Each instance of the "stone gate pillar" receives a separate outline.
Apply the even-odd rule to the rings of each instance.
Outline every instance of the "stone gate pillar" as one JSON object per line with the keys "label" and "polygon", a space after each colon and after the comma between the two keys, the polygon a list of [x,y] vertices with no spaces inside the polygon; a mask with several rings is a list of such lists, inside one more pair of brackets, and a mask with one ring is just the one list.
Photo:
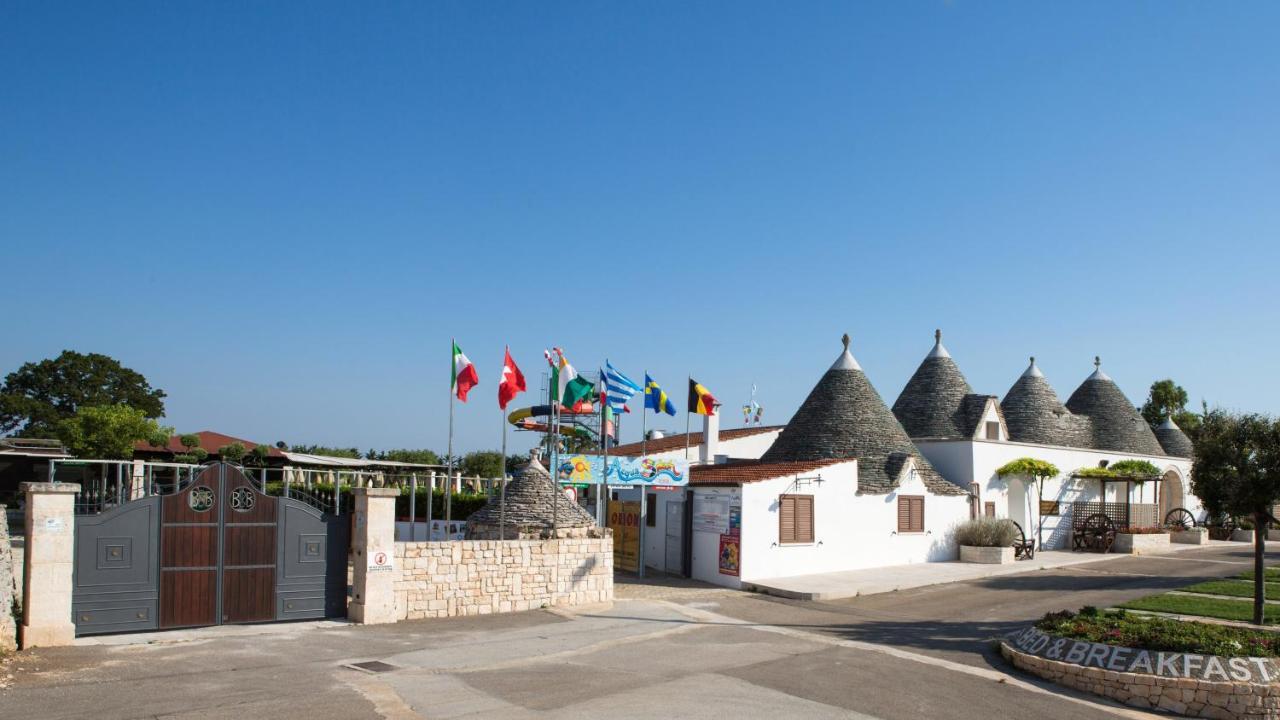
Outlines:
{"label": "stone gate pillar", "polygon": [[360,487],[352,489],[355,501],[355,527],[352,543],[354,553],[353,596],[348,615],[352,621],[365,624],[392,623],[396,621],[394,586],[400,575],[400,569],[395,566],[395,499],[399,493],[395,488]]}
{"label": "stone gate pillar", "polygon": [[81,487],[77,483],[27,483],[20,485],[26,497],[25,520],[25,552],[21,639],[23,648],[68,645],[74,640],[75,629],[72,619],[72,603],[74,552],[74,500]]}

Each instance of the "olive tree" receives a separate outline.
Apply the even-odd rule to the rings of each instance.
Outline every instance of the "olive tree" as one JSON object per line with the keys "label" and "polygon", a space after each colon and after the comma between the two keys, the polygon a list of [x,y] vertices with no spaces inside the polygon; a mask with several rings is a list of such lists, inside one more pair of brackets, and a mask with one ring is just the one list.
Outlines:
{"label": "olive tree", "polygon": [[1251,516],[1254,522],[1254,624],[1263,624],[1265,597],[1264,557],[1267,525],[1275,520],[1270,510],[1280,499],[1280,421],[1262,414],[1237,414],[1215,409],[1205,414],[1200,430],[1192,472],[1192,489],[1210,515]]}

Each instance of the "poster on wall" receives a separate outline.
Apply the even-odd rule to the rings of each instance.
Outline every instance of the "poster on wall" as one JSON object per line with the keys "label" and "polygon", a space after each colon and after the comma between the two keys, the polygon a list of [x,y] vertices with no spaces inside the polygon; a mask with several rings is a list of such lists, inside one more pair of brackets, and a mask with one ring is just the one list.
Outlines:
{"label": "poster on wall", "polygon": [[609,501],[607,511],[607,525],[613,532],[613,546],[614,568],[634,572],[639,570],[640,502]]}
{"label": "poster on wall", "polygon": [[736,536],[741,536],[741,505],[732,505],[729,510],[729,523],[728,534]]}
{"label": "poster on wall", "polygon": [[560,483],[574,483],[599,484],[604,474],[608,485],[615,486],[677,487],[687,485],[690,465],[689,460],[646,457],[610,457],[607,474],[601,472],[603,456],[579,454],[562,458],[559,462],[556,475]]}
{"label": "poster on wall", "polygon": [[696,532],[703,532],[721,534],[729,532],[730,524],[729,518],[730,500],[729,496],[707,495],[694,495],[692,529]]}
{"label": "poster on wall", "polygon": [[739,535],[721,534],[719,544],[719,573],[724,575],[739,576],[740,568],[740,539]]}

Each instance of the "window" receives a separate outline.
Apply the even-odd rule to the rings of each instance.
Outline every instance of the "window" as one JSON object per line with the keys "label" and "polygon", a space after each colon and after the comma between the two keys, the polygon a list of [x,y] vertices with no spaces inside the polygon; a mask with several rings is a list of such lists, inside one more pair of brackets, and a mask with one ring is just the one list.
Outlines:
{"label": "window", "polygon": [[924,496],[898,496],[898,533],[924,533]]}
{"label": "window", "polygon": [[646,527],[656,527],[656,515],[657,509],[656,494],[646,493],[645,497]]}
{"label": "window", "polygon": [[813,543],[814,537],[813,495],[781,495],[779,499],[779,544]]}
{"label": "window", "polygon": [[989,518],[996,518],[996,510],[995,503],[989,501],[984,503],[984,515]]}
{"label": "window", "polygon": [[985,423],[986,429],[985,431],[987,440],[1000,440],[1000,423],[997,421],[989,421]]}

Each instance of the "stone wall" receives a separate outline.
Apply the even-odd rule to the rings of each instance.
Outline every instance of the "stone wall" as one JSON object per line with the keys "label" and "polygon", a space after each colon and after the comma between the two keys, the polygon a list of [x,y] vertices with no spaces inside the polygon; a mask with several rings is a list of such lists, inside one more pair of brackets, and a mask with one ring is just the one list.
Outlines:
{"label": "stone wall", "polygon": [[[1107,697],[1134,707],[1160,710],[1191,717],[1255,720],[1280,720],[1280,685],[1275,683],[1276,663],[1259,658],[1223,658],[1176,653],[1156,653],[1052,637],[1033,629],[1005,637],[1001,644],[1002,653],[1015,667],[1061,685]],[[1063,645],[1062,661],[1045,657],[1044,648]],[[1144,661],[1146,666],[1154,668],[1158,674],[1125,671]],[[1203,677],[1219,675],[1226,680],[1207,680]],[[1085,660],[1077,662],[1069,661],[1080,657]]]}
{"label": "stone wall", "polygon": [[0,505],[0,652],[11,651],[17,649],[17,622],[13,612],[17,596],[17,587],[15,581],[15,572],[20,573],[22,569],[14,567],[11,549],[11,539],[9,534],[6,509],[4,505]]}
{"label": "stone wall", "polygon": [[403,543],[395,543],[395,612],[398,619],[419,619],[525,611],[544,607],[583,605],[611,602],[613,598],[613,553],[611,537],[537,540],[479,540]]}

